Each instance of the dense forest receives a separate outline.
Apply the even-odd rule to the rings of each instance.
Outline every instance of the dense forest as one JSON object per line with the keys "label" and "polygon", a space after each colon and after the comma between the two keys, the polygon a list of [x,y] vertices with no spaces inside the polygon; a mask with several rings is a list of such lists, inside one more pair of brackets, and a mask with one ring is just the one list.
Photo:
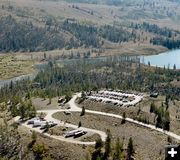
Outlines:
{"label": "dense forest", "polygon": [[77,39],[81,39],[80,40],[85,46],[89,46],[91,45],[94,47],[100,47],[100,39],[98,38],[103,38],[115,43],[120,42],[127,42],[133,39],[134,38],[136,38],[136,35],[122,28],[118,28],[113,26],[107,25],[99,27],[97,27],[90,25],[82,25],[78,23],[74,23],[70,22],[68,20],[64,22],[63,25],[62,29],[63,29],[70,32],[70,33],[74,34]]}
{"label": "dense forest", "polygon": [[180,40],[168,39],[169,38],[155,37],[153,38],[149,41],[155,45],[161,45],[167,47],[169,49],[179,49],[180,47]]}
{"label": "dense forest", "polygon": [[94,47],[100,47],[100,41],[97,34],[97,28],[93,26],[82,25],[77,23],[72,23],[67,20],[63,23],[62,28],[62,29],[69,32],[74,35],[76,39],[80,41],[80,45],[85,45],[85,47],[93,46]]}
{"label": "dense forest", "polygon": [[111,25],[106,25],[99,29],[98,34],[105,39],[109,40],[109,41],[117,43],[122,42],[127,42],[133,39],[136,39],[136,34],[132,32],[131,34],[129,31],[128,31],[122,28],[118,28],[110,26]]}
{"label": "dense forest", "polygon": [[[156,68],[153,71],[147,68],[145,68],[139,63],[138,58],[131,58],[124,56],[116,57],[111,57],[104,60],[97,60],[94,62],[88,60],[76,61],[69,65],[63,64],[66,66],[62,68],[57,67],[56,64],[49,63],[51,67],[47,67],[46,71],[41,71],[35,79],[35,81],[41,83],[42,87],[48,89],[46,88],[53,89],[54,86],[58,91],[68,90],[73,91],[92,90],[96,90],[102,88],[112,88],[116,89],[117,88],[126,90],[130,90],[149,91],[158,90],[164,94],[171,94],[172,97],[178,97],[180,93],[180,88],[173,87],[169,84],[175,77],[179,80],[180,73],[175,70]],[[166,84],[162,87],[162,83]],[[133,68],[134,64],[137,67]]]}

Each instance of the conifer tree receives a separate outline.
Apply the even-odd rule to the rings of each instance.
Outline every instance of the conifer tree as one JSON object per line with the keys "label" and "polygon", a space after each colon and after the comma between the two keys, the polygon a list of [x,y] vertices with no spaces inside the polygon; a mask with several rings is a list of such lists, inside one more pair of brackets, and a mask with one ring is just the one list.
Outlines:
{"label": "conifer tree", "polygon": [[83,105],[82,110],[80,116],[84,116],[85,114],[85,107]]}
{"label": "conifer tree", "polygon": [[105,143],[105,147],[104,158],[103,156],[104,160],[107,160],[111,152],[111,134],[109,128],[107,131],[107,137]]}
{"label": "conifer tree", "polygon": [[127,159],[130,160],[132,159],[132,155],[133,156],[135,151],[134,150],[133,142],[132,138],[130,138],[128,143],[127,154]]}

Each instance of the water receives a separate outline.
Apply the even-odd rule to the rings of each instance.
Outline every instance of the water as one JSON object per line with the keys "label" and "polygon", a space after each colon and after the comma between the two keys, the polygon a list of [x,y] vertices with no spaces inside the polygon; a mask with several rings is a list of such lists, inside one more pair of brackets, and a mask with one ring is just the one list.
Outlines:
{"label": "water", "polygon": [[99,60],[108,60],[106,59],[110,58],[110,56],[106,56],[102,57],[90,58],[86,58],[82,59],[84,58],[78,59],[80,58],[74,59],[61,59],[56,61],[57,63],[68,64],[80,62],[85,62],[86,61],[90,62],[94,62],[94,63],[98,61]]}
{"label": "water", "polygon": [[163,53],[156,55],[144,56],[140,56],[141,62],[141,63],[148,64],[149,61],[151,65],[151,66],[164,67],[164,65],[167,69],[168,67],[172,69],[173,69],[175,63],[176,67],[176,69],[180,69],[180,49],[178,50],[174,50]]}
{"label": "water", "polygon": [[[36,77],[37,73],[35,73],[33,74],[22,75],[8,79],[2,80],[0,80],[0,88],[4,86],[5,85],[7,85],[11,83],[12,82],[14,82],[19,81],[24,79],[28,79],[32,80]],[[36,64],[34,67],[38,70],[40,70],[44,68],[47,64],[45,63],[43,64]]]}
{"label": "water", "polygon": [[[147,66],[149,61],[150,63],[150,65],[153,66],[161,67],[163,68],[165,66],[167,68],[173,69],[174,65],[176,65],[176,69],[180,69],[180,49],[178,50],[174,50],[166,52],[156,55],[139,56],[138,57],[140,58],[140,62],[146,64]],[[82,59],[66,59],[64,60],[59,60],[56,62],[61,63],[70,64],[74,62],[82,61],[84,60]],[[104,57],[94,58],[90,58],[84,59],[85,61],[89,61],[96,62],[98,60],[107,60],[109,58],[113,58],[113,56],[111,57],[106,56]],[[128,57],[132,58],[135,56],[130,56]],[[115,58],[118,58],[118,56],[115,56]]]}
{"label": "water", "polygon": [[11,80],[13,82],[19,81],[25,79],[29,79],[27,78],[32,79],[36,76],[33,74],[29,74],[27,75],[23,75],[9,79],[5,80],[0,80],[0,88],[4,86],[5,85],[10,84]]}
{"label": "water", "polygon": [[[143,56],[139,56],[140,58],[141,63],[148,64],[149,61],[151,65],[152,66],[165,67],[167,68],[168,66],[172,69],[175,63],[176,67],[176,69],[180,69],[180,48],[179,50],[175,50],[163,53],[157,55]],[[95,58],[81,59],[72,59],[58,60],[57,63],[61,63],[70,64],[73,62],[82,61],[92,61],[90,62],[94,63],[99,60],[107,60],[109,58],[113,58],[113,56],[111,57],[106,56],[104,57]],[[14,81],[13,82],[28,78],[32,79],[37,75],[35,74],[30,74],[28,75],[24,75],[17,77],[12,78],[7,80],[0,80],[0,89],[3,85],[8,84],[12,81]],[[47,63],[45,64],[41,64],[34,66],[39,70],[40,70],[44,68],[47,64]],[[114,58],[118,58],[116,55]]]}

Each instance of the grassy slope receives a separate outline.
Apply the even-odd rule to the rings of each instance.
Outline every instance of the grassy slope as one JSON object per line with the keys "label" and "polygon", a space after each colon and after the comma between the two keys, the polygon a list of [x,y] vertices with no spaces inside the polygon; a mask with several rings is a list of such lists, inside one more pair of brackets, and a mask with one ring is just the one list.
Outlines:
{"label": "grassy slope", "polygon": [[[159,96],[157,99],[149,98],[149,96],[146,96],[143,101],[135,107],[128,107],[130,108],[122,107],[118,107],[113,105],[94,102],[93,102],[89,100],[84,101],[80,106],[85,106],[85,108],[90,110],[94,110],[111,113],[122,115],[124,111],[125,112],[126,112],[127,117],[134,118],[132,119],[142,118],[146,117],[146,118],[151,124],[155,125],[154,118],[155,120],[155,114],[151,113],[150,112],[150,106],[153,101],[157,107],[161,107],[162,102],[165,102],[165,96]],[[180,104],[180,102],[178,101],[170,101],[169,104],[169,108],[168,110],[170,114],[170,122],[171,120],[170,127],[170,131],[171,131],[177,134],[180,134],[179,123],[179,119],[175,116],[180,116],[180,114],[178,111],[178,107]],[[139,110],[140,108],[140,112]]]}
{"label": "grassy slope", "polygon": [[[48,149],[46,153],[46,154],[50,155],[51,159],[54,160],[60,160],[58,159],[67,160],[79,160],[79,159],[83,160],[87,154],[89,150],[90,147],[86,147],[84,150],[81,145],[76,145],[68,143],[63,142],[46,137],[39,134],[37,134],[37,144],[44,144],[47,148]],[[21,138],[22,144],[25,149],[25,151],[27,151],[29,157],[32,157],[33,160],[34,158],[33,152],[29,149],[25,147],[31,142],[31,135],[30,130],[22,126],[20,126],[19,129],[19,133],[21,134]],[[47,159],[49,158],[45,158],[43,159]]]}
{"label": "grassy slope", "polygon": [[27,61],[17,59],[14,55],[0,55],[0,79],[6,79],[14,77],[21,75],[23,75],[35,72],[35,71],[32,66],[34,63],[34,62],[29,60]]}
{"label": "grassy slope", "polygon": [[[54,1],[50,1],[28,0],[30,1],[22,0],[18,1],[16,0],[12,0],[10,4],[15,6],[18,8],[14,11],[12,11],[16,16],[20,16],[20,18],[23,18],[22,15],[26,18],[32,18],[36,21],[43,21],[44,16],[52,16],[59,20],[66,18],[74,18],[82,21],[101,24],[113,24],[114,21],[125,24],[124,22],[133,21],[139,22],[144,21],[153,22],[159,24],[163,26],[168,26],[179,29],[179,25],[180,11],[180,6],[177,5],[177,3],[170,2],[166,0],[160,1],[156,0],[155,7],[150,5],[152,3],[145,4],[147,5],[142,6],[143,3],[129,3],[129,5],[117,6],[109,5],[84,4],[82,3],[76,4],[74,0],[73,3],[66,3],[61,0]],[[73,8],[72,7],[73,4],[79,7],[79,9]],[[94,13],[92,16],[88,11],[93,11]],[[167,15],[167,11],[171,15]]]}
{"label": "grassy slope", "polygon": [[85,116],[80,117],[80,113],[71,113],[73,114],[69,116],[63,115],[65,114],[61,112],[57,113],[56,113],[52,116],[54,117],[61,120],[66,120],[66,121],[77,125],[80,120],[82,124],[82,126],[97,129],[102,131],[106,131],[106,129],[110,129],[112,136],[112,143],[115,143],[118,136],[122,141],[124,138],[124,148],[126,148],[129,137],[132,137],[134,142],[136,152],[135,157],[135,158],[139,160],[148,159],[162,159],[164,155],[164,147],[167,143],[167,136],[164,135],[154,131],[150,131],[149,129],[138,127],[135,125],[127,122],[123,125],[121,124],[121,120],[114,118],[97,115],[86,113]]}

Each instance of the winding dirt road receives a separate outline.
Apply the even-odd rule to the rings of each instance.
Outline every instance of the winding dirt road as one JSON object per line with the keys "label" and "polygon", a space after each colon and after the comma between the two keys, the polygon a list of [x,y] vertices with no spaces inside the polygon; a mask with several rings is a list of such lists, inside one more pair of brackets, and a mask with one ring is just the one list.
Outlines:
{"label": "winding dirt road", "polygon": [[[60,112],[67,111],[64,109],[57,109],[55,110],[42,110],[36,111],[40,113],[41,112],[46,113],[45,119],[48,121],[53,121],[59,125],[60,126],[64,126],[76,129],[79,127],[73,124],[65,123],[52,117],[56,112]],[[126,118],[126,121],[136,124],[143,127],[149,128],[149,129],[157,131],[167,135],[180,141],[180,136],[172,132],[166,131],[162,130],[164,129],[157,128],[153,125],[147,124],[134,120],[130,118]],[[46,136],[59,140],[66,142],[78,144],[90,145],[94,145],[96,143],[94,142],[84,142],[71,138],[66,138],[62,136],[59,136],[51,135],[47,133],[45,133]],[[68,110],[71,112],[81,112],[82,109],[80,107],[79,108],[75,102],[76,99],[82,95],[79,93],[77,94],[75,94],[72,98],[68,103],[68,104],[71,108]],[[102,112],[90,110],[86,110],[86,113],[88,113],[100,115],[112,117],[120,119],[122,119],[122,116],[114,114]],[[106,133],[98,130],[82,127],[78,128],[81,129],[87,132],[96,133],[100,135],[102,140],[105,141],[106,137],[107,137]],[[42,133],[42,129],[41,131],[39,128],[34,128],[30,125],[27,125],[27,121],[26,123],[23,123],[22,125],[34,131]],[[16,117],[16,122],[19,118],[20,117]]]}
{"label": "winding dirt road", "polygon": [[[132,119],[130,118],[126,118],[126,121],[139,125],[144,127],[149,128],[156,131],[160,132],[167,135],[180,141],[180,136],[172,132],[168,131],[164,131],[164,130],[160,128],[156,128],[154,125],[148,124],[143,123]],[[116,118],[122,119],[122,116],[114,114],[102,112],[90,110],[86,110],[87,113],[89,113],[101,115],[108,116]],[[75,95],[74,96],[70,101],[69,103],[71,107],[71,111],[77,110],[75,111],[81,111],[81,108],[78,107],[75,102],[75,99],[80,96],[80,92],[79,94]]]}

